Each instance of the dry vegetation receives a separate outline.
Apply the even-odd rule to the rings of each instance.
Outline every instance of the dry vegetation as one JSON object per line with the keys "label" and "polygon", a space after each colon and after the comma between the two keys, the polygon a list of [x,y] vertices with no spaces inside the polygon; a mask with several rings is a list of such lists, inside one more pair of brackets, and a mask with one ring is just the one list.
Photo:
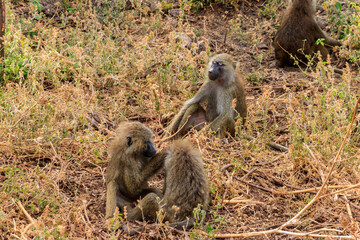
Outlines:
{"label": "dry vegetation", "polygon": [[[104,224],[105,198],[104,173],[107,162],[107,148],[113,127],[123,120],[139,120],[157,133],[156,144],[159,149],[169,144],[160,142],[164,129],[185,100],[192,96],[201,85],[205,64],[212,53],[229,52],[241,63],[246,85],[249,116],[246,125],[234,139],[217,139],[202,132],[193,132],[188,136],[203,154],[210,182],[211,194],[211,206],[207,214],[199,213],[203,218],[190,232],[175,231],[163,224],[146,227],[137,239],[208,239],[225,234],[248,233],[275,229],[291,219],[314,198],[325,179],[335,158],[335,166],[322,194],[333,193],[318,200],[302,213],[298,221],[288,225],[279,233],[269,233],[251,239],[303,239],[305,233],[313,233],[305,239],[313,239],[316,235],[329,236],[322,239],[332,239],[338,236],[359,237],[360,205],[359,188],[345,189],[360,182],[360,147],[359,131],[354,123],[350,137],[345,136],[351,121],[360,86],[358,71],[360,60],[360,4],[349,1],[324,0],[318,3],[318,19],[323,28],[342,41],[343,46],[334,50],[332,59],[307,69],[301,68],[276,69],[271,42],[285,6],[285,0],[260,0],[184,1],[154,5],[153,1],[95,0],[64,1],[6,0],[7,22],[5,44],[6,59],[1,69],[0,92],[0,239],[103,239],[128,238],[117,226],[108,230]],[[289,148],[289,152],[281,153],[266,146],[267,141],[274,141]],[[163,172],[152,183],[162,187]],[[344,139],[346,143],[337,160],[335,157]],[[334,73],[333,67],[342,68],[343,75]],[[243,135],[252,135],[256,140],[247,141]],[[126,223],[125,216],[120,216],[119,224]]]}

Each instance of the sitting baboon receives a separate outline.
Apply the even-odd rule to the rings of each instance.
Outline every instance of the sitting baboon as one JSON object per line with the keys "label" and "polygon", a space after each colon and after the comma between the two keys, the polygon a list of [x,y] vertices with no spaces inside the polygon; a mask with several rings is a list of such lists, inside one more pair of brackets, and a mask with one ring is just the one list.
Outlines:
{"label": "sitting baboon", "polygon": [[[213,56],[209,61],[206,72],[206,80],[194,97],[187,101],[178,114],[176,115],[168,128],[167,136],[172,135],[167,139],[176,138],[183,134],[193,126],[198,130],[204,127],[204,123],[209,123],[209,128],[217,133],[220,138],[224,137],[227,131],[233,136],[235,133],[235,123],[234,119],[240,114],[244,124],[247,113],[247,108],[245,94],[244,84],[240,76],[239,68],[229,54],[224,53]],[[235,109],[231,108],[234,97],[236,100],[236,105]],[[206,104],[206,109],[201,105]]]}
{"label": "sitting baboon", "polygon": [[161,204],[161,207],[165,216],[164,220],[169,221],[170,225],[179,228],[184,227],[188,228],[193,226],[194,222],[193,210],[200,204],[205,211],[208,207],[209,197],[209,191],[207,175],[204,169],[204,165],[199,151],[194,148],[188,140],[176,140],[171,146],[168,154],[165,160],[165,170],[164,197]]}
{"label": "sitting baboon", "polygon": [[[293,65],[294,61],[293,56],[303,63],[307,64],[307,59],[305,55],[312,55],[320,51],[322,57],[325,61],[328,54],[329,53],[326,46],[332,46],[341,45],[340,42],[332,38],[322,31],[315,20],[316,0],[288,0],[289,5],[283,14],[280,26],[274,38],[275,56],[278,66],[283,67],[286,65]],[[317,42],[322,40],[324,44]]]}
{"label": "sitting baboon", "polygon": [[[110,147],[110,160],[106,172],[107,197],[106,202],[106,219],[112,218],[117,205],[122,212],[126,206],[129,220],[140,220],[144,217],[154,216],[154,212],[147,211],[148,207],[144,206],[144,203],[140,201],[138,207],[134,208],[134,202],[143,197],[147,199],[145,203],[154,206],[155,201],[154,199],[157,194],[161,198],[162,194],[160,190],[148,187],[148,179],[152,176],[163,166],[165,158],[167,152],[164,150],[156,154],[157,150],[154,146],[152,140],[154,135],[152,131],[139,122],[122,122],[116,130],[116,135]],[[150,193],[157,193],[155,194],[146,195]],[[145,211],[139,211],[145,208]],[[156,208],[156,206],[151,208]]]}

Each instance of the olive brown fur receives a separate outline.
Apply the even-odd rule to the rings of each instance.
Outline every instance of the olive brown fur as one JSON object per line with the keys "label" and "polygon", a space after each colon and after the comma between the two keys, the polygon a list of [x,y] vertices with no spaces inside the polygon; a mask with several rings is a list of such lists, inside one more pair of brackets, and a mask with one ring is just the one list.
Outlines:
{"label": "olive brown fur", "polygon": [[204,169],[204,164],[199,151],[193,147],[191,142],[187,140],[176,140],[170,147],[169,152],[165,160],[165,172],[166,174],[164,188],[164,197],[161,206],[165,215],[165,221],[169,221],[170,225],[179,228],[185,227],[187,228],[192,227],[194,223],[193,212],[196,207],[200,204],[205,211],[207,209],[209,200],[209,191],[207,175]]}
{"label": "olive brown fur", "polygon": [[[316,0],[288,0],[289,5],[282,17],[280,26],[274,38],[275,57],[277,65],[281,67],[294,64],[294,57],[302,63],[306,64],[308,60],[305,55],[309,55],[312,56],[319,51],[323,60],[325,61],[329,52],[326,46],[334,46],[341,45],[340,42],[328,36],[325,32],[321,30],[315,19],[316,4]],[[324,47],[321,43],[317,44],[318,39],[324,39]]]}

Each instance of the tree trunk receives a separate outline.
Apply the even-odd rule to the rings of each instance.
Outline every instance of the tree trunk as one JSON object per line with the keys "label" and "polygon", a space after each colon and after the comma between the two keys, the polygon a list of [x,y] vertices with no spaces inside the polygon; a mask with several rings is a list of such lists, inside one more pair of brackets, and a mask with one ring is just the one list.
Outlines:
{"label": "tree trunk", "polygon": [[1,64],[4,60],[5,55],[3,54],[5,53],[4,48],[5,29],[5,0],[0,0],[0,62]]}

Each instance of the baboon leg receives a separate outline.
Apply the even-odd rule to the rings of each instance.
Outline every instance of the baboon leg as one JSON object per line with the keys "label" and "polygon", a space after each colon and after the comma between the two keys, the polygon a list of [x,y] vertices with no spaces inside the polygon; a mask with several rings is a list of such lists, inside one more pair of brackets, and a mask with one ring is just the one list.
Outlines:
{"label": "baboon leg", "polygon": [[326,61],[327,59],[327,57],[329,53],[326,47],[321,45],[317,45],[316,47],[315,45],[314,51],[315,49],[315,53],[319,51],[321,55],[323,61]]}
{"label": "baboon leg", "polygon": [[323,30],[324,37],[325,35],[325,39],[324,43],[327,45],[334,46],[339,46],[342,44],[339,41],[331,37],[325,32]]}
{"label": "baboon leg", "polygon": [[145,197],[147,195],[151,193],[154,193],[161,198],[163,197],[163,194],[161,190],[156,188],[152,188],[148,187],[149,188],[144,188],[143,193],[142,191],[141,197]]}
{"label": "baboon leg", "polygon": [[229,118],[224,118],[224,120],[219,129],[217,132],[217,136],[220,138],[225,138],[227,133],[228,133],[232,136],[236,135],[235,134],[235,121],[233,119]]}
{"label": "baboon leg", "polygon": [[160,198],[154,193],[150,193],[147,195],[142,199],[140,201],[137,206],[129,211],[127,217],[129,221],[142,220],[155,220],[157,216],[157,212],[159,211],[160,207],[159,200]]}

